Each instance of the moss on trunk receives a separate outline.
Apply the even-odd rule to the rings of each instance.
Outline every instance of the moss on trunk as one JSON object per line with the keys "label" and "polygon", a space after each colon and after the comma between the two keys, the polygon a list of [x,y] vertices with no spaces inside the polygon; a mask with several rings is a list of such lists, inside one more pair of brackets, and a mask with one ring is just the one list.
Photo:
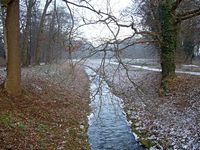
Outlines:
{"label": "moss on trunk", "polygon": [[172,6],[173,0],[165,0],[159,3],[159,15],[161,30],[161,35],[162,39],[161,46],[161,59],[162,77],[162,81],[161,88],[163,88],[164,92],[167,92],[168,86],[168,82],[167,84],[168,79],[175,76],[175,59],[176,41],[176,35],[175,26],[173,18],[173,13]]}

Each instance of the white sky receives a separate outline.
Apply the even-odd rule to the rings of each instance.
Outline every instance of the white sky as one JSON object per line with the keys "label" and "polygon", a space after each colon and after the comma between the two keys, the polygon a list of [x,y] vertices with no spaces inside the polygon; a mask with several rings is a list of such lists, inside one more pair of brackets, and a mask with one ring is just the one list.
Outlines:
{"label": "white sky", "polygon": [[[108,12],[115,16],[118,20],[121,12],[127,7],[131,5],[132,1],[130,0],[90,0],[90,4],[97,10],[101,10],[103,12]],[[100,39],[106,40],[108,39],[112,39],[113,37],[113,35],[105,24],[97,24],[93,25],[87,25],[80,28],[79,29],[80,32],[82,33],[83,37],[94,43],[95,42]],[[82,19],[84,16],[86,22],[98,20],[99,16],[95,13],[91,11],[84,8],[78,8],[71,5],[70,4],[70,8],[72,8],[75,16],[81,19],[79,21],[79,26],[80,24],[84,24]],[[133,31],[129,28],[121,28],[118,38],[123,37],[129,35],[131,35]],[[67,8],[66,4],[61,1],[63,0],[58,0],[57,3],[62,6],[66,6],[66,8]],[[111,25],[110,25],[113,31],[116,33],[116,29],[115,31],[116,26],[113,24]],[[77,0],[70,0],[68,1],[75,2],[79,0]],[[45,3],[45,0],[41,0],[42,3]],[[83,1],[81,4],[85,4]],[[131,18],[128,19],[131,20]]]}
{"label": "white sky", "polygon": [[[115,16],[118,20],[121,12],[127,7],[131,4],[131,0],[93,0],[90,2],[94,2],[91,4],[96,8],[94,9],[100,10],[104,12],[108,12]],[[88,25],[81,28],[80,27],[80,31],[82,31],[86,38],[93,42],[94,42],[97,40],[102,40],[100,39],[106,40],[111,38],[112,40],[113,36],[113,35],[105,24],[98,24],[94,25]],[[88,10],[84,9],[85,10],[78,10],[79,13],[83,16],[89,20],[97,20],[98,16],[94,13]],[[130,29],[125,28],[121,28],[120,32],[119,37],[130,35],[132,32],[132,30]],[[112,24],[113,25],[110,25],[113,31],[116,33],[116,29],[115,31],[116,26]],[[109,6],[109,10],[108,8]]]}

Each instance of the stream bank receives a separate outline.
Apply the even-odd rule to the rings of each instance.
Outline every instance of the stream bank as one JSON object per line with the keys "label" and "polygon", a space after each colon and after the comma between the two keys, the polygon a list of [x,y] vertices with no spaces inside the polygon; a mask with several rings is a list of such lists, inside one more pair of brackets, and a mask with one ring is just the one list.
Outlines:
{"label": "stream bank", "polygon": [[[88,79],[83,70],[77,65],[72,72],[68,63],[65,63],[61,65],[47,65],[31,67],[22,69],[22,73],[23,95],[19,97],[8,96],[3,90],[0,90],[0,150],[27,150],[31,149],[54,150],[89,150],[90,148],[87,139],[87,115],[89,111],[89,90]],[[5,76],[5,72],[2,68],[0,71],[0,82],[3,83]]]}
{"label": "stream bank", "polygon": [[[200,146],[199,135],[200,127],[200,121],[198,116],[200,115],[200,101],[199,103],[200,95],[200,76],[195,76],[183,74],[179,74],[175,80],[171,81],[171,87],[169,96],[163,97],[159,97],[160,73],[144,70],[138,69],[134,69],[130,71],[130,76],[133,80],[140,88],[145,94],[142,94],[132,85],[125,75],[121,73],[120,75],[115,74],[114,79],[109,78],[112,72],[110,68],[107,72],[107,81],[112,88],[113,92],[117,95],[124,100],[125,109],[129,119],[134,123],[132,126],[134,131],[143,138],[145,139],[145,143],[141,142],[145,145],[152,147],[154,142],[157,146],[153,149],[172,149],[197,150]],[[146,139],[150,141],[146,143]]]}

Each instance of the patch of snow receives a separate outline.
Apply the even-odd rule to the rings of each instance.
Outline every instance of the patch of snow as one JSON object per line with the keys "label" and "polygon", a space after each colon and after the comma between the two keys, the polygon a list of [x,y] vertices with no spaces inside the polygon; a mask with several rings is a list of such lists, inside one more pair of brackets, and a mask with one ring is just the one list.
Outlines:
{"label": "patch of snow", "polygon": [[139,138],[137,134],[133,132],[132,133],[134,136],[136,141],[138,141]]}
{"label": "patch of snow", "polygon": [[176,71],[176,73],[187,74],[200,76],[200,72],[194,72],[182,71]]}
{"label": "patch of snow", "polygon": [[[161,72],[161,69],[148,67],[146,66],[130,65],[132,67],[140,69],[149,70],[150,71]],[[187,74],[200,76],[200,72],[196,72],[182,71],[176,71],[176,73]]]}
{"label": "patch of snow", "polygon": [[192,67],[199,68],[200,66],[194,65],[181,65],[184,67]]}
{"label": "patch of snow", "polygon": [[43,62],[41,62],[40,65],[41,66],[45,65],[45,63]]}
{"label": "patch of snow", "polygon": [[84,129],[84,125],[80,125],[80,129]]}
{"label": "patch of snow", "polygon": [[161,72],[161,69],[148,67],[146,66],[132,65],[129,66],[140,69],[149,70],[150,71]]}
{"label": "patch of snow", "polygon": [[92,121],[91,121],[93,117],[94,119],[94,114],[92,112],[91,114],[87,116],[88,120],[88,124],[91,126],[92,125]]}
{"label": "patch of snow", "polygon": [[42,91],[42,88],[35,84],[31,84],[32,86],[38,90]]}
{"label": "patch of snow", "polygon": [[130,119],[128,122],[131,126],[133,123]]}
{"label": "patch of snow", "polygon": [[0,71],[7,71],[6,67],[2,67],[1,66]]}

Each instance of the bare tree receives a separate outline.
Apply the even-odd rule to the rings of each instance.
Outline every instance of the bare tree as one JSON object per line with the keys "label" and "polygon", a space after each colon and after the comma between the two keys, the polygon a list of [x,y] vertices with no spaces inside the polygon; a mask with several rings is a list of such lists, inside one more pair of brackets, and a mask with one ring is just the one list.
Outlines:
{"label": "bare tree", "polygon": [[[160,57],[162,72],[162,81],[161,88],[163,89],[163,93],[167,93],[168,85],[168,79],[173,78],[175,75],[175,61],[177,49],[179,49],[179,44],[181,40],[180,38],[181,24],[185,21],[194,17],[200,15],[200,10],[199,5],[198,5],[196,0],[192,1],[172,0],[142,0],[140,1],[135,1],[139,6],[140,7],[138,12],[133,12],[135,13],[141,17],[143,21],[143,25],[145,25],[146,29],[144,30],[149,31],[149,36],[153,39],[157,40],[159,44],[161,55],[160,53]],[[188,5],[187,9],[182,9],[184,5]]]}
{"label": "bare tree", "polygon": [[35,6],[36,0],[30,0],[28,1],[26,0],[27,13],[26,14],[26,21],[25,28],[23,32],[23,40],[21,48],[22,46],[22,65],[24,66],[28,66],[30,63],[30,59],[29,61],[30,57],[29,57],[30,55],[30,47],[29,49],[30,45],[29,47],[30,43],[29,44],[30,40],[31,37],[30,36],[31,27],[32,11],[34,4]]}
{"label": "bare tree", "polygon": [[41,52],[40,45],[40,41],[41,35],[43,31],[43,27],[44,25],[45,19],[47,12],[47,10],[52,1],[53,0],[46,0],[46,1],[42,14],[40,21],[40,22],[37,35],[36,42],[36,48],[34,52],[34,64],[37,65],[40,63]]}
{"label": "bare tree", "polygon": [[51,62],[53,58],[53,45],[54,41],[55,29],[55,21],[57,10],[56,11],[57,7],[56,4],[56,0],[54,0],[54,8],[52,14],[52,16],[49,27],[49,35],[47,41],[48,39],[48,44],[46,50],[46,63],[51,63]]}
{"label": "bare tree", "polygon": [[3,41],[5,54],[6,61],[7,63],[7,54],[8,56],[7,47],[7,42],[5,41],[7,41],[6,37],[7,39],[6,32],[5,20],[6,12],[5,7],[1,6],[1,18],[3,29],[3,33],[2,31],[3,35],[3,39],[4,43]]}

